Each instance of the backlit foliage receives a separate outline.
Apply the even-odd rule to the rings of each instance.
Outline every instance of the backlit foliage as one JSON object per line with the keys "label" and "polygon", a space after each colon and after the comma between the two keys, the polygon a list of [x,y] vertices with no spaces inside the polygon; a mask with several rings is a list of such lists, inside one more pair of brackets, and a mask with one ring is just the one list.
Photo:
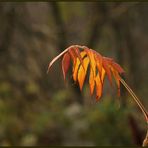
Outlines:
{"label": "backlit foliage", "polygon": [[[91,96],[94,92],[95,87],[96,89],[96,100],[99,100],[102,95],[104,80],[105,76],[107,75],[109,81],[112,86],[112,74],[116,82],[118,90],[118,95],[120,95],[120,74],[124,72],[124,71],[120,66],[120,65],[116,63],[113,59],[105,57],[100,54],[94,50],[87,47],[86,46],[72,45],[66,49],[60,54],[53,59],[49,64],[48,70],[50,69],[54,62],[63,56],[62,61],[62,69],[64,80],[66,77],[66,75],[70,66],[70,62],[72,61],[72,73],[73,79],[74,81],[79,83],[80,90],[82,90],[85,79],[88,72],[89,72],[89,81],[90,92]],[[88,70],[89,67],[89,71]]]}

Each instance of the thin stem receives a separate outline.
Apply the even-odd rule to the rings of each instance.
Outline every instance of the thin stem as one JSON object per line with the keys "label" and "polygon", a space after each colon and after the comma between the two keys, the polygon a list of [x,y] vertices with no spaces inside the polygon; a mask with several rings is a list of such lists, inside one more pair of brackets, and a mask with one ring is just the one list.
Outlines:
{"label": "thin stem", "polygon": [[120,76],[120,80],[121,82],[125,87],[131,95],[132,96],[134,100],[137,104],[141,110],[142,111],[147,123],[148,123],[148,114],[145,107],[143,105],[139,99],[128,85]]}
{"label": "thin stem", "polygon": [[141,146],[148,146],[148,131],[147,129],[147,133],[145,138],[143,142],[143,145]]}
{"label": "thin stem", "polygon": [[[120,76],[120,81],[125,87],[129,93],[130,93],[134,100],[137,104],[141,110],[146,120],[146,121],[148,125],[148,114],[145,107],[143,105],[139,99],[128,85]],[[148,146],[148,131],[147,129],[147,133],[145,138],[143,142],[143,145],[141,146]]]}

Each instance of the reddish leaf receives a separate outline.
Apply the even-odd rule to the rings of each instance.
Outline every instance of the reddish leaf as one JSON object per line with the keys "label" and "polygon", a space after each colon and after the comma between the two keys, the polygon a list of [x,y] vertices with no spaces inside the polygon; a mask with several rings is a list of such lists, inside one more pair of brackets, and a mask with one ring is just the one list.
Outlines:
{"label": "reddish leaf", "polygon": [[103,57],[103,67],[105,70],[109,81],[112,86],[112,78],[110,69],[109,65],[110,66],[107,60]]}
{"label": "reddish leaf", "polygon": [[99,72],[97,75],[95,80],[96,84],[96,100],[99,100],[102,95],[103,89],[103,84],[105,75],[105,71],[106,70],[102,69],[102,73],[100,77]]}
{"label": "reddish leaf", "polygon": [[[74,49],[76,55],[80,62],[84,69],[84,67],[82,57],[78,48],[76,46]],[[83,53],[85,53],[84,51]]]}
{"label": "reddish leaf", "polygon": [[73,48],[70,48],[72,49],[68,49],[70,50],[68,51],[70,55],[73,62],[73,72],[74,70],[74,66],[76,63],[76,59],[77,57],[76,56]]}
{"label": "reddish leaf", "polygon": [[124,71],[119,64],[118,64],[114,62],[112,62],[112,67],[118,71],[120,73],[124,73]]}
{"label": "reddish leaf", "polygon": [[68,51],[69,49],[68,48],[66,49],[52,60],[49,64],[47,72],[47,74],[49,70],[54,63],[56,61]]}
{"label": "reddish leaf", "polygon": [[69,53],[65,53],[62,60],[62,68],[64,80],[65,80],[66,75],[70,65],[70,57]]}
{"label": "reddish leaf", "polygon": [[[95,58],[97,66],[99,73],[99,75],[101,80],[102,73],[102,68],[103,70],[102,65],[102,56],[99,54],[95,54]],[[101,83],[103,83],[102,80],[101,81]]]}
{"label": "reddish leaf", "polygon": [[112,68],[113,75],[117,85],[118,92],[118,96],[120,96],[120,78],[118,72],[113,69]]}

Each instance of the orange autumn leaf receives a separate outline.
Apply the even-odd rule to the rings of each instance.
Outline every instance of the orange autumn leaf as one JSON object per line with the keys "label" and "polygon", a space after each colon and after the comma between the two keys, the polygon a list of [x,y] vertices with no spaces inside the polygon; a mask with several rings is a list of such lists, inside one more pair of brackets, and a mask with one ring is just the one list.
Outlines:
{"label": "orange autumn leaf", "polygon": [[101,80],[99,75],[98,73],[95,79],[96,85],[96,100],[97,100],[101,97],[102,93],[102,85]]}
{"label": "orange autumn leaf", "polygon": [[98,76],[101,74],[98,73],[95,80],[96,82],[96,100],[97,100],[102,96],[103,88],[103,84],[105,76],[105,71],[103,68],[102,71],[101,76]]}
{"label": "orange autumn leaf", "polygon": [[[95,55],[95,58],[97,66],[99,73],[100,78],[101,80],[102,72],[102,68],[103,70],[102,65],[102,60],[103,60],[101,55],[100,54],[96,54],[98,55]],[[102,84],[102,81],[101,82]]]}
{"label": "orange autumn leaf", "polygon": [[82,65],[80,66],[78,74],[78,80],[80,88],[81,91],[84,83],[84,82],[87,72],[87,70],[89,62],[89,58],[87,56],[86,59],[85,57],[83,61],[84,69]]}
{"label": "orange autumn leaf", "polygon": [[91,68],[90,71],[89,81],[90,91],[91,96],[92,95],[94,91],[95,83],[95,79],[93,74],[93,70]]}
{"label": "orange autumn leaf", "polygon": [[77,57],[74,67],[73,65],[74,69],[73,67],[73,78],[76,83],[77,79],[77,75],[80,63],[80,61]]}
{"label": "orange autumn leaf", "polygon": [[[73,65],[73,78],[76,83],[78,75],[78,71],[80,67],[80,64],[84,70],[84,65],[83,63],[83,65],[79,63],[83,62],[84,63],[83,60],[82,59],[86,54],[86,53],[82,51],[83,52],[79,53],[79,58],[75,57],[76,59],[75,58],[75,63]],[[80,61],[80,59],[81,59],[81,60]]]}
{"label": "orange autumn leaf", "polygon": [[105,75],[107,75],[109,81],[112,85],[112,74],[116,82],[118,90],[118,94],[120,95],[120,74],[124,72],[124,71],[119,64],[116,63],[113,59],[105,57],[100,54],[92,49],[87,48],[89,47],[77,45],[72,45],[66,49],[60,54],[53,59],[49,64],[48,69],[48,71],[56,60],[63,56],[62,62],[62,66],[63,76],[65,80],[66,74],[70,66],[70,60],[72,60],[72,71],[73,79],[74,81],[79,83],[80,90],[82,90],[87,73],[88,69],[88,67],[90,67],[89,78],[90,94],[93,95],[94,89],[95,87],[96,89],[96,100],[98,100],[101,98],[103,90],[103,86]]}
{"label": "orange autumn leaf", "polygon": [[91,49],[87,49],[89,48],[85,49],[86,52],[90,60],[90,65],[91,63],[90,68],[92,68],[92,70],[94,78],[96,77],[96,61],[94,56],[95,56],[93,52],[92,53]]}

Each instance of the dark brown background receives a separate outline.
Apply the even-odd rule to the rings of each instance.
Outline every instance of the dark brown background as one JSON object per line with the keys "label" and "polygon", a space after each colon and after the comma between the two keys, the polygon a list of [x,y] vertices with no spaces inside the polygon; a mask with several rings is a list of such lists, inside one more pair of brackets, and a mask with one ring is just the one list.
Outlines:
{"label": "dark brown background", "polygon": [[148,3],[141,2],[46,2],[0,2],[0,85],[0,145],[94,145],[122,145],[126,146],[133,145],[141,145],[143,139],[145,135],[146,129],[144,119],[142,114],[124,88],[122,88],[121,107],[118,108],[119,101],[116,95],[116,88],[111,88],[106,80],[104,88],[104,93],[99,103],[95,104],[94,97],[90,97],[89,92],[89,87],[87,81],[82,93],[76,86],[72,81],[70,72],[65,83],[61,72],[60,59],[47,76],[46,72],[48,64],[52,58],[69,46],[75,44],[84,45],[96,50],[103,55],[114,58],[126,71],[124,77],[128,83],[133,89],[147,108],[147,102],[148,66]]}

